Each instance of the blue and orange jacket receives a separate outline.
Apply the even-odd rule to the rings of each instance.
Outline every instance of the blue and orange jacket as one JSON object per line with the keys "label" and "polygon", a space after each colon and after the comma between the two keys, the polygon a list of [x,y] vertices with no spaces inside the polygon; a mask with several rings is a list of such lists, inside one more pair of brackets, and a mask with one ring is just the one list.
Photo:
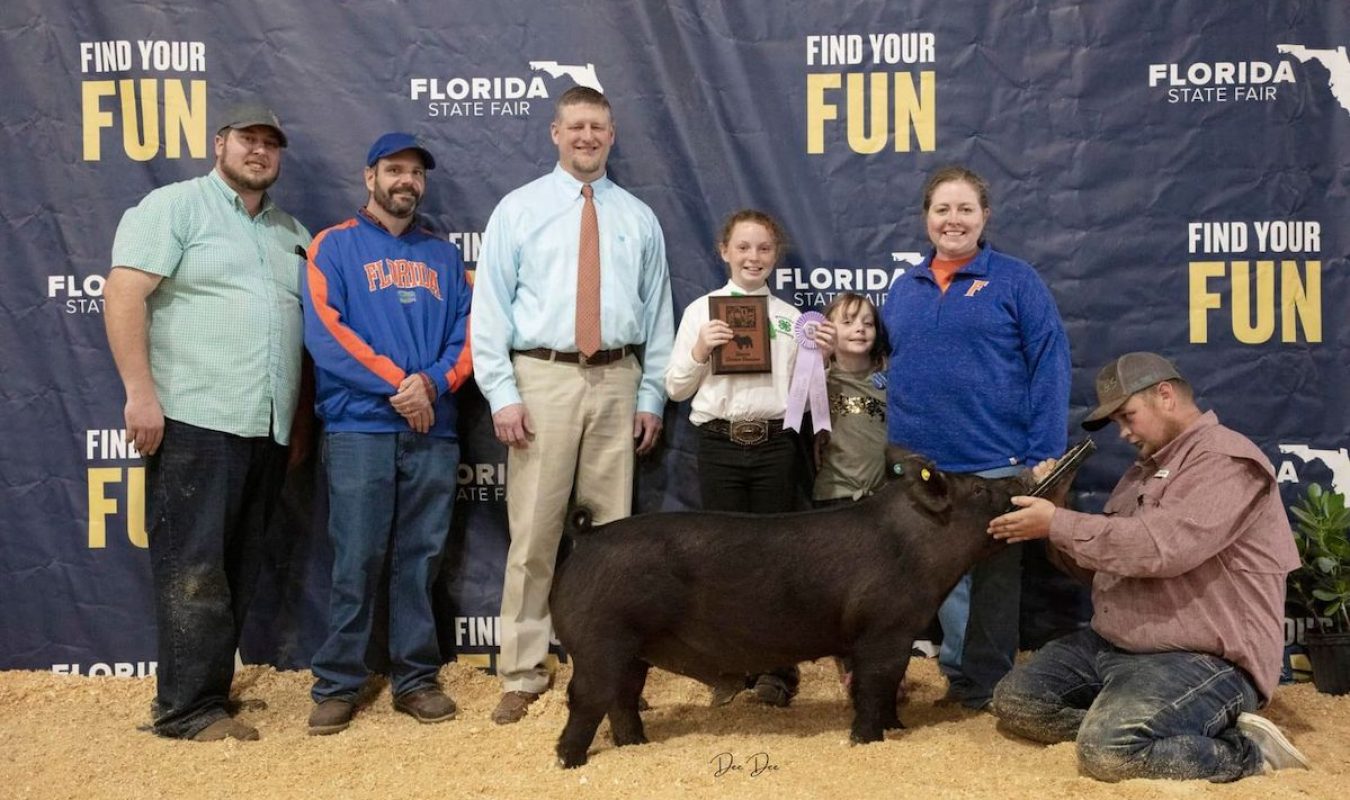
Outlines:
{"label": "blue and orange jacket", "polygon": [[302,277],[305,343],[316,365],[316,409],[329,431],[381,433],[409,431],[409,425],[389,402],[406,376],[419,372],[429,377],[435,389],[433,436],[457,440],[457,403],[452,393],[468,379],[472,369],[469,341],[470,292],[459,248],[416,225],[397,237],[363,213],[323,231],[310,244]]}

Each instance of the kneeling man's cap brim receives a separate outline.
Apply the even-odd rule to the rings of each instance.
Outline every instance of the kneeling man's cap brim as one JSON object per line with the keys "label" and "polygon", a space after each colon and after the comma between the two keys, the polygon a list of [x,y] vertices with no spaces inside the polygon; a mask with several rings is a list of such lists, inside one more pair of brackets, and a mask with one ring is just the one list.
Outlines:
{"label": "kneeling man's cap brim", "polygon": [[1134,394],[1165,380],[1180,379],[1180,375],[1173,364],[1162,356],[1148,352],[1133,352],[1122,355],[1101,369],[1096,378],[1096,391],[1099,405],[1082,421],[1082,427],[1090,432],[1105,427],[1111,416]]}

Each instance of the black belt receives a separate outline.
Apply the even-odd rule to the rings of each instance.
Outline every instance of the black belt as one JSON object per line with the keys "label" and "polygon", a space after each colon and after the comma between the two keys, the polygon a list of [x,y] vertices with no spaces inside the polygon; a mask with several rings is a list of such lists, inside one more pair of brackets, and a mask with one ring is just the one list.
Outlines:
{"label": "black belt", "polygon": [[634,346],[626,345],[612,350],[598,351],[590,356],[586,356],[578,352],[569,352],[557,351],[546,348],[539,348],[513,351],[517,354],[542,360],[563,363],[578,364],[583,367],[604,366],[619,361],[637,350]]}
{"label": "black belt", "polygon": [[765,420],[746,420],[730,421],[722,419],[714,419],[697,426],[702,430],[725,436],[734,443],[745,446],[753,446],[765,443],[772,437],[781,434],[783,430],[783,419]]}

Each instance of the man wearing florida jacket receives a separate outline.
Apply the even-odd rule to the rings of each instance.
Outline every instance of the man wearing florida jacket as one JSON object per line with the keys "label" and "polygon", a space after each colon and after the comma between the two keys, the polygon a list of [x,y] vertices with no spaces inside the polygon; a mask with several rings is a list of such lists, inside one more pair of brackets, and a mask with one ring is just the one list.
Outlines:
{"label": "man wearing florida jacket", "polygon": [[409,133],[388,133],[369,149],[364,175],[369,200],[355,217],[319,233],[309,248],[304,283],[305,342],[316,365],[317,411],[325,423],[324,449],[330,497],[329,531],[334,553],[327,639],[312,659],[314,708],[309,719],[309,734],[335,734],[350,725],[355,699],[368,674],[364,658],[370,637],[381,569],[389,558],[389,659],[394,708],[426,723],[452,720],[456,707],[436,681],[441,661],[430,595],[449,531],[459,454],[454,393],[471,374],[468,333],[470,297],[459,249],[416,224],[415,213],[425,189],[426,172],[436,166],[433,156]]}

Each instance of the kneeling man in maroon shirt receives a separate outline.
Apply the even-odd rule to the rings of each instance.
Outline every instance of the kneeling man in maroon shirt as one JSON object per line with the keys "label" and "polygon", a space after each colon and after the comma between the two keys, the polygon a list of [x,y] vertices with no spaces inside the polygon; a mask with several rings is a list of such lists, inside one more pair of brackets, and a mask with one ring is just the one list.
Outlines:
{"label": "kneeling man in maroon shirt", "polygon": [[[1094,612],[1090,627],[1051,642],[1004,678],[995,691],[992,709],[1006,731],[1044,743],[1075,741],[1081,771],[1098,779],[1165,778],[1231,781],[1269,769],[1307,766],[1307,761],[1270,721],[1251,713],[1270,699],[1281,665],[1286,574],[1298,565],[1297,552],[1271,463],[1249,439],[1221,425],[1214,413],[1198,409],[1190,386],[1163,356],[1138,352],[1122,355],[1100,371],[1095,382],[1099,404],[1082,425],[1091,431],[1115,421],[1120,435],[1138,450],[1138,459],[1117,484],[1101,514],[1077,513],[1036,498],[1014,498],[1020,509],[992,520],[989,533],[1008,542],[1047,538],[1052,561],[1091,580]],[[1041,475],[1053,462],[1036,467]]]}

